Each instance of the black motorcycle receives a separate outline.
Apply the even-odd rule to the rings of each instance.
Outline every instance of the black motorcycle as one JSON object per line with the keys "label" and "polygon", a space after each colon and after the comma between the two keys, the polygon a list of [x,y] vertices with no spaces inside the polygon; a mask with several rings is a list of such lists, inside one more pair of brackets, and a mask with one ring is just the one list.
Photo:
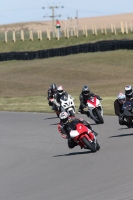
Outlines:
{"label": "black motorcycle", "polygon": [[124,120],[126,121],[128,121],[126,122],[130,125],[128,126],[133,128],[133,101],[130,102],[126,102],[123,104],[123,108],[124,112],[123,110]]}

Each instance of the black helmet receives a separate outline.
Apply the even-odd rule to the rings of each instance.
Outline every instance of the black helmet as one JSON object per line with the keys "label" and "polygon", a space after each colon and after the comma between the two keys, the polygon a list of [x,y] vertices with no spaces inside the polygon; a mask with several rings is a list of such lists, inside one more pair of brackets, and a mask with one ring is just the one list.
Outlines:
{"label": "black helmet", "polygon": [[128,96],[132,95],[133,92],[132,89],[131,85],[127,85],[125,88],[125,95],[130,95]]}
{"label": "black helmet", "polygon": [[83,96],[84,95],[89,95],[90,91],[89,87],[88,86],[84,86],[82,89]]}
{"label": "black helmet", "polygon": [[52,84],[50,87],[52,91],[52,92],[56,92],[57,91],[57,87],[56,84]]}

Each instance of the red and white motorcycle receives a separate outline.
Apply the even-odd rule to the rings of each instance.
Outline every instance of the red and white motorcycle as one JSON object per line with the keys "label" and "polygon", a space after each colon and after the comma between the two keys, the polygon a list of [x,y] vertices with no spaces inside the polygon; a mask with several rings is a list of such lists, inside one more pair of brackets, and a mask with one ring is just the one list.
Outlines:
{"label": "red and white motorcycle", "polygon": [[75,125],[75,130],[71,130],[70,133],[70,137],[73,138],[74,141],[82,148],[89,149],[93,152],[95,152],[99,150],[100,149],[100,145],[99,145],[96,137],[93,132],[84,125],[81,123],[79,123]]}
{"label": "red and white motorcycle", "polygon": [[100,100],[96,98],[98,97],[95,96],[93,97],[88,98],[87,103],[87,109],[86,113],[88,117],[95,121],[96,124],[102,124],[104,123],[103,114],[103,110]]}

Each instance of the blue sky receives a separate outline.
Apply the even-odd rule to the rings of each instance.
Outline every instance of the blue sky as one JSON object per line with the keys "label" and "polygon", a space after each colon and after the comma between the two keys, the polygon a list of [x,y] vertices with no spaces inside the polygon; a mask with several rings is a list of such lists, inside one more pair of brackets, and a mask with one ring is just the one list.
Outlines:
{"label": "blue sky", "polygon": [[[42,21],[52,20],[49,16],[53,15],[52,14],[52,10],[48,8],[51,6],[56,6],[60,7],[54,9],[54,14],[56,15],[55,19],[57,18],[61,20],[67,19],[69,17],[75,18],[76,16],[76,10],[78,14],[78,18],[89,17],[93,17],[111,15],[125,13],[133,13],[133,0],[59,0],[61,1],[55,0],[54,1],[48,0],[0,0],[0,25],[5,24],[16,23],[21,22]],[[61,17],[56,17],[61,14]],[[65,8],[60,8],[63,6]],[[45,7],[44,9],[42,8]]]}

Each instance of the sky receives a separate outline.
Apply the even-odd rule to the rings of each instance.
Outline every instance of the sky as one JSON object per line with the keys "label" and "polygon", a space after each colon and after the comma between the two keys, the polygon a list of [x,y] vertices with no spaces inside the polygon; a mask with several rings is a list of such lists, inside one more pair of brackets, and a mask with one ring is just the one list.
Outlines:
{"label": "sky", "polygon": [[54,8],[54,13],[55,19],[64,20],[70,18],[76,18],[74,17],[82,18],[91,17],[104,16],[118,14],[129,13],[133,13],[133,0],[59,0],[61,1],[55,0],[0,0],[0,25],[7,24],[22,22],[43,21],[53,20],[50,16],[52,16],[52,9],[50,9],[51,5],[53,7],[57,7],[59,8]]}

